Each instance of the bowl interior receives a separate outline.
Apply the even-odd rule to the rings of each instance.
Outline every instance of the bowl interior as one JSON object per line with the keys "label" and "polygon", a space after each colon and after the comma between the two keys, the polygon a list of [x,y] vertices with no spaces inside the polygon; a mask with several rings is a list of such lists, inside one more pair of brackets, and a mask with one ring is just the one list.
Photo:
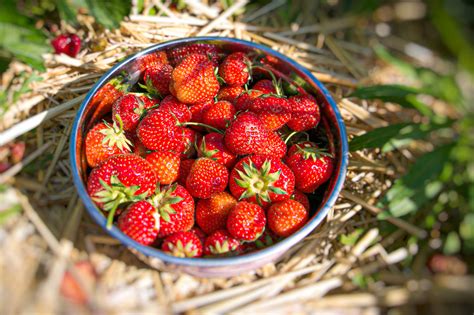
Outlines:
{"label": "bowl interior", "polygon": [[[310,133],[310,139],[328,148],[335,158],[335,168],[331,179],[310,196],[311,206],[311,217],[307,224],[297,232],[274,245],[262,250],[236,257],[216,258],[179,258],[168,255],[155,248],[141,245],[126,236],[115,227],[107,231],[127,246],[132,247],[146,255],[153,256],[171,263],[189,265],[218,266],[241,263],[274,254],[278,251],[283,252],[303,238],[320,224],[335,201],[344,181],[347,165],[347,139],[343,122],[335,104],[329,93],[325,88],[310,72],[287,57],[267,47],[253,43],[235,39],[211,37],[181,39],[156,45],[130,57],[113,67],[101,78],[87,95],[78,112],[73,128],[70,150],[74,182],[81,198],[90,214],[98,224],[105,228],[106,220],[87,194],[85,187],[88,172],[83,145],[83,140],[87,131],[95,122],[92,118],[96,116],[97,106],[91,102],[94,95],[110,80],[118,76],[125,76],[131,84],[138,82],[141,73],[139,68],[141,57],[161,51],[171,50],[181,46],[196,43],[204,43],[213,44],[220,48],[224,53],[239,51],[246,52],[254,59],[264,63],[280,76],[287,79],[282,81],[285,93],[297,93],[298,86],[304,89],[316,97],[320,105],[322,120],[320,126]],[[265,76],[265,70],[255,72],[256,78]],[[287,81],[294,82],[290,85]]]}

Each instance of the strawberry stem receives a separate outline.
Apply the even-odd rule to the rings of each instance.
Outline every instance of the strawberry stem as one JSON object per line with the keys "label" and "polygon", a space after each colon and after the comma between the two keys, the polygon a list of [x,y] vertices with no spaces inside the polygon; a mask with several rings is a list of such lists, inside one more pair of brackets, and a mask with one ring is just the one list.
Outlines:
{"label": "strawberry stem", "polygon": [[106,228],[110,230],[113,224],[113,220],[117,209],[121,202],[120,201],[122,200],[118,199],[114,202],[112,209],[109,212],[107,219],[107,223]]}
{"label": "strawberry stem", "polygon": [[296,131],[291,132],[289,135],[288,135],[284,141],[285,144],[287,144],[290,139],[299,132]]}
{"label": "strawberry stem", "polygon": [[224,131],[221,130],[206,124],[201,123],[197,122],[184,122],[186,123],[181,123],[178,125],[183,126],[199,126],[207,128],[211,130],[220,134],[224,134]]}

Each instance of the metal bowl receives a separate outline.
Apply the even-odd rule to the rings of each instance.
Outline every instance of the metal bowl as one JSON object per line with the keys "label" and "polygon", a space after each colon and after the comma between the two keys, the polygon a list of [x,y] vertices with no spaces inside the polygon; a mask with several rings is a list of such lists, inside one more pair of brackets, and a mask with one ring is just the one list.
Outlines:
{"label": "metal bowl", "polygon": [[[113,237],[117,239],[126,246],[141,259],[152,266],[160,269],[182,271],[201,277],[224,276],[230,276],[249,271],[276,260],[321,224],[330,209],[334,204],[342,187],[346,174],[348,159],[348,145],[345,127],[337,106],[326,88],[306,69],[293,60],[274,50],[262,45],[242,40],[220,37],[195,37],[170,41],[152,46],[120,62],[103,75],[89,92],[80,107],[74,122],[70,143],[70,158],[73,178],[78,194],[92,218]],[[87,193],[86,186],[87,166],[83,163],[84,159],[83,140],[96,108],[91,104],[91,100],[98,90],[110,80],[126,72],[131,80],[136,82],[140,75],[137,64],[139,59],[145,55],[154,52],[171,49],[193,43],[208,43],[216,45],[224,51],[242,51],[267,57],[277,71],[291,79],[316,97],[321,108],[322,124],[326,130],[328,147],[335,157],[335,167],[330,181],[317,191],[312,203],[310,218],[306,225],[292,235],[269,247],[239,256],[218,258],[180,258],[169,255],[156,248],[139,244],[124,234],[115,225],[110,229],[106,229],[106,219],[96,206]]]}

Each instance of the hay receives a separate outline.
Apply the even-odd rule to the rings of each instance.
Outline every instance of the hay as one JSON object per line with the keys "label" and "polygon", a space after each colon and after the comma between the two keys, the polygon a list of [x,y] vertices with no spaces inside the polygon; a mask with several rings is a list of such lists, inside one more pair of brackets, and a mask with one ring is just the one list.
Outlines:
{"label": "hay", "polygon": [[[302,13],[299,26],[282,26],[272,12],[284,3],[276,0],[236,21],[232,18],[248,1],[237,1],[225,11],[216,4],[211,6],[195,1],[188,0],[188,11],[174,12],[159,1],[147,2],[148,8],[153,6],[165,15],[148,16],[140,14],[134,6],[131,17],[122,23],[120,30],[97,30],[90,17],[78,16],[83,29],[74,30],[64,24],[61,30],[78,32],[90,47],[106,43],[105,49],[97,51],[84,48],[76,58],[53,55],[45,56],[47,69],[19,101],[9,107],[0,124],[0,145],[19,138],[26,142],[29,153],[25,159],[0,175],[0,183],[9,183],[23,212],[0,225],[0,300],[5,301],[0,308],[2,314],[29,312],[52,313],[59,312],[90,313],[118,312],[189,313],[260,312],[284,313],[332,309],[357,314],[362,312],[375,313],[376,307],[399,305],[427,297],[427,288],[412,296],[423,284],[416,287],[399,282],[382,290],[379,283],[372,284],[365,293],[342,294],[358,289],[351,281],[383,269],[393,278],[400,277],[401,272],[397,264],[417,252],[416,246],[407,245],[406,239],[410,234],[425,238],[427,233],[412,223],[397,218],[388,220],[400,229],[382,240],[376,217],[381,210],[375,206],[378,199],[392,184],[396,174],[402,172],[417,153],[411,149],[382,155],[375,151],[351,153],[349,170],[344,190],[325,223],[292,249],[277,263],[267,265],[254,272],[231,278],[201,279],[186,275],[155,270],[143,264],[117,241],[109,237],[86,215],[73,187],[68,160],[68,138],[77,107],[93,84],[103,73],[122,58],[157,42],[195,35],[229,36],[266,44],[303,64],[330,89],[338,103],[350,135],[356,135],[397,120],[397,116],[413,115],[413,112],[379,102],[360,102],[346,97],[359,82],[388,83],[400,78],[380,75],[385,70],[377,65],[364,36],[364,29],[357,30],[358,20],[353,17],[319,23],[314,17]],[[77,276],[75,261],[91,261],[98,276],[92,287],[83,286],[89,301],[83,305],[73,304],[60,294],[59,287],[64,273],[68,271]],[[338,236],[348,235],[359,228],[365,232],[351,245],[344,245]],[[3,77],[4,83],[20,70],[32,70],[16,62]],[[428,284],[442,290],[451,290],[443,281],[434,280]],[[455,288],[467,293],[472,283]],[[33,169],[24,170],[29,162]]]}

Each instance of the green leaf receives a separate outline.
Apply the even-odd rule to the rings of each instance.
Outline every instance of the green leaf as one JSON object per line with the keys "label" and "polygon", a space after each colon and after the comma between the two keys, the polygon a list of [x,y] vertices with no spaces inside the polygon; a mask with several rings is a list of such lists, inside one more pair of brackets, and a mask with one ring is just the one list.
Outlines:
{"label": "green leaf", "polygon": [[341,235],[340,237],[340,241],[342,244],[351,246],[355,244],[361,235],[363,234],[364,230],[363,228],[358,228],[351,233],[347,235]]}
{"label": "green leaf", "polygon": [[77,23],[77,9],[78,9],[71,0],[57,0],[56,5],[61,19],[67,22],[72,25],[76,25]]}
{"label": "green leaf", "polygon": [[109,29],[113,28],[117,28],[120,26],[120,22],[130,13],[131,7],[131,1],[111,0],[86,0],[87,6],[90,12],[94,17],[97,23],[98,23]]}
{"label": "green leaf", "polygon": [[21,212],[22,208],[19,204],[16,204],[7,209],[3,210],[0,211],[0,225],[1,225],[6,222],[7,219],[16,214],[20,212]]}

